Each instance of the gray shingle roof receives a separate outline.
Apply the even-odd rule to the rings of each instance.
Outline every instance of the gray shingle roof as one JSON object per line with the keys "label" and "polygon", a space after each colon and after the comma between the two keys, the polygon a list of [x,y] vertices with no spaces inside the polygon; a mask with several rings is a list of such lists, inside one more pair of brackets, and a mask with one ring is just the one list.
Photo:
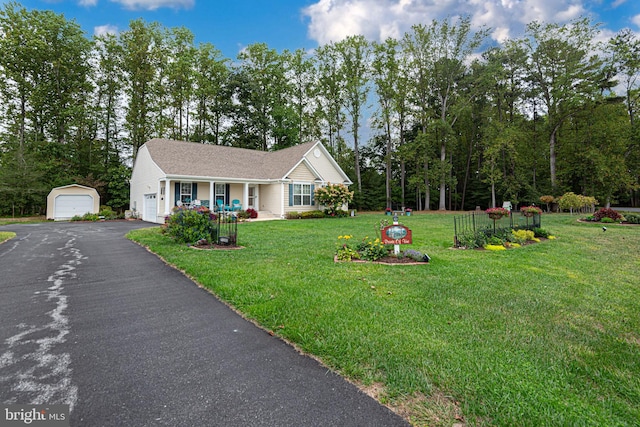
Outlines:
{"label": "gray shingle roof", "polygon": [[291,170],[316,143],[311,142],[272,152],[268,152],[217,145],[204,144],[164,139],[152,139],[145,144],[153,160],[165,174],[170,175],[208,177],[257,180],[264,179],[268,180],[284,178],[287,173]]}

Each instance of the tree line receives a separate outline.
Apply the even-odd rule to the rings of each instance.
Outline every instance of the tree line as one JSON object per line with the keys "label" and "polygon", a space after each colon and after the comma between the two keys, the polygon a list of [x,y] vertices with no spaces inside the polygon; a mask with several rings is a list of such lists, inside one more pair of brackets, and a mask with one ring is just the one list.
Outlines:
{"label": "tree line", "polygon": [[523,36],[493,47],[488,41],[488,29],[473,31],[468,18],[415,25],[400,38],[373,43],[358,35],[308,51],[302,49],[278,52],[261,42],[247,46],[232,61],[210,43],[195,44],[193,33],[184,27],[170,28],[136,19],[123,32],[87,37],[76,22],[50,11],[28,10],[14,1],[0,9],[0,214],[42,214],[50,188],[75,182],[98,188],[103,203],[119,210],[127,208],[131,164],[140,145],[156,137],[273,151],[309,141],[322,141],[354,183],[354,206],[359,209],[410,207],[417,209],[469,209],[494,206],[508,200],[515,204],[537,202],[542,195],[558,196],[568,191],[594,196],[604,205],[614,202],[637,206],[640,201],[640,137],[636,115],[640,93],[640,39],[625,29],[605,43],[598,42],[599,26],[584,18],[564,25],[532,22]]}

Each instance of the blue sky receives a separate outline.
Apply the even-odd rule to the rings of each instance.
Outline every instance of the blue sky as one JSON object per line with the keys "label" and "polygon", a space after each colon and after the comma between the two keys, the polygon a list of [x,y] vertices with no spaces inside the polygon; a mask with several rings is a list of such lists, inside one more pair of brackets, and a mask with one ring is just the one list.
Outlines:
{"label": "blue sky", "polygon": [[440,20],[463,14],[471,16],[473,26],[485,25],[493,29],[492,38],[498,41],[521,36],[525,24],[534,20],[563,23],[581,16],[590,16],[594,22],[603,23],[602,34],[606,38],[624,27],[640,33],[640,1],[636,0],[323,0],[24,0],[19,3],[30,9],[52,10],[74,20],[90,35],[106,31],[116,32],[126,30],[131,19],[141,18],[148,22],[156,21],[167,27],[185,26],[195,34],[196,42],[212,42],[227,58],[234,58],[241,49],[249,44],[262,42],[277,50],[304,48],[311,49],[330,41],[337,41],[351,34],[362,34],[371,40],[380,40],[390,36],[399,37],[415,23],[429,23],[434,19]]}

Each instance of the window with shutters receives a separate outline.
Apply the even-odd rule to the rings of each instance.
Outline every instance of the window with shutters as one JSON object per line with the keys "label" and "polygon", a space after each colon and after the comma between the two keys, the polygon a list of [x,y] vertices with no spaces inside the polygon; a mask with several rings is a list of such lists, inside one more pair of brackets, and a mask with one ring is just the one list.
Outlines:
{"label": "window with shutters", "polygon": [[293,201],[292,206],[310,206],[312,201],[311,192],[311,184],[293,183]]}

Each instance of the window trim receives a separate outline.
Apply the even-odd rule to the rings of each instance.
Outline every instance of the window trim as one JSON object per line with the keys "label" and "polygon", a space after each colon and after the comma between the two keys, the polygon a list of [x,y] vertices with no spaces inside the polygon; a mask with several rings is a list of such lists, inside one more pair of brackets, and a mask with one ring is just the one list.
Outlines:
{"label": "window trim", "polygon": [[[291,202],[291,206],[298,206],[302,207],[313,206],[313,196],[312,198],[313,184],[306,182],[293,182],[291,195],[292,199]],[[297,194],[296,192],[296,187],[299,186],[300,190]],[[296,197],[299,197],[299,203],[296,203]],[[308,198],[308,203],[305,203],[305,198]],[[307,189],[309,193],[305,193],[305,189]]]}
{"label": "window trim", "polygon": [[[178,200],[182,202],[183,203],[190,203],[193,199],[193,183],[191,182],[180,182],[180,194]],[[189,193],[183,192],[183,186],[186,186],[184,185],[189,185]],[[185,197],[183,196],[187,196],[189,199],[189,201],[185,201]]]}

